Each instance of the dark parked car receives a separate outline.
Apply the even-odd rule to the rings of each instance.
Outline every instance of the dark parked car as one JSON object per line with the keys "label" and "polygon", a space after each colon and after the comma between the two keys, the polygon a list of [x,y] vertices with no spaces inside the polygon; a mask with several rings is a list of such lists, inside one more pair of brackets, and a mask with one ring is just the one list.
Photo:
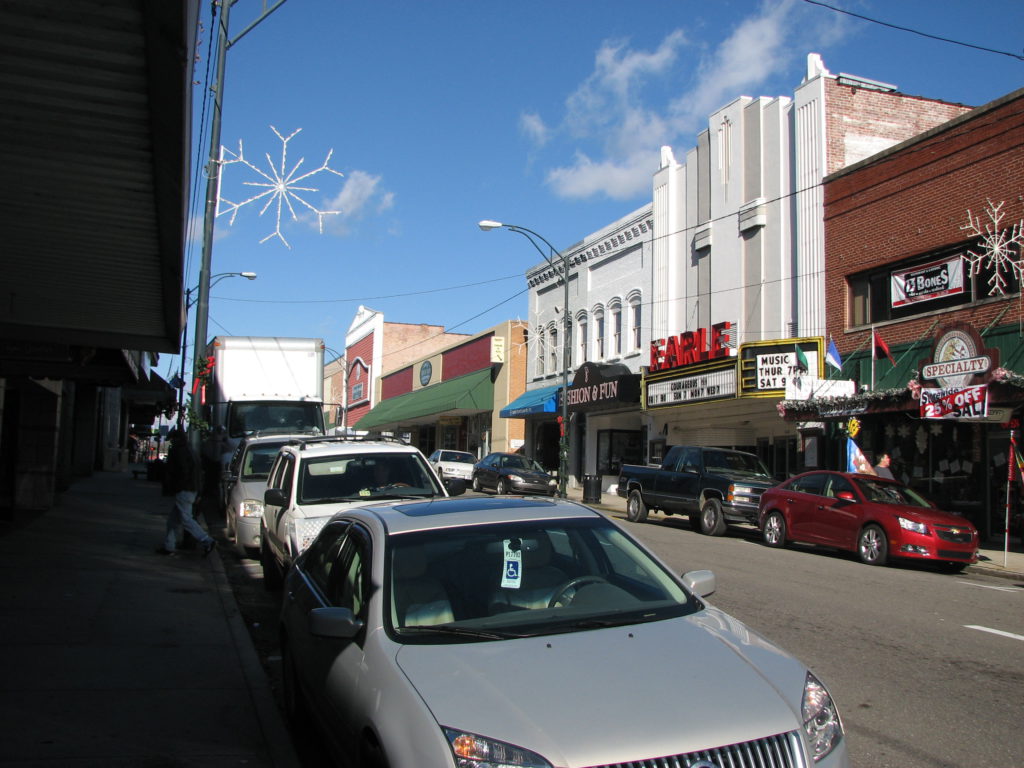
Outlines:
{"label": "dark parked car", "polygon": [[502,495],[507,493],[555,495],[558,483],[533,459],[517,454],[499,452],[490,454],[475,464],[472,477],[472,489],[477,492],[488,489],[494,489],[497,494]]}
{"label": "dark parked car", "polygon": [[978,533],[974,525],[963,517],[940,510],[917,492],[899,482],[870,475],[823,471],[803,473],[763,493],[760,503],[759,524],[765,543],[779,548],[791,541],[823,545],[856,552],[864,564],[883,565],[891,558],[938,561],[944,570],[956,572],[977,561]]}

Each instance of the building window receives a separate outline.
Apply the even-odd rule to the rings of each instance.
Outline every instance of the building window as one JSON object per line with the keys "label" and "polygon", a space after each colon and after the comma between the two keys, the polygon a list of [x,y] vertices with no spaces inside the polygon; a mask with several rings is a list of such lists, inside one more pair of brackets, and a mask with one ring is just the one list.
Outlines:
{"label": "building window", "polygon": [[[969,267],[961,258],[962,254],[972,247],[974,243],[964,243],[956,246],[932,252],[897,264],[887,263],[869,272],[847,276],[848,308],[847,322],[854,327],[894,320],[901,320],[918,315],[961,307],[990,297],[990,281],[995,278],[994,266],[984,262],[977,274],[971,277]],[[1006,283],[1005,295],[1013,295],[1020,291],[1019,279],[1011,269],[1002,276]]]}
{"label": "building window", "polygon": [[545,372],[545,361],[547,353],[545,347],[546,337],[543,329],[539,329],[535,336],[536,352],[535,350],[536,370],[536,376],[543,376]]}
{"label": "building window", "polygon": [[631,313],[632,351],[640,350],[642,341],[641,336],[641,306],[639,298],[631,301],[630,307]]}
{"label": "building window", "polygon": [[605,357],[605,318],[603,310],[598,310],[595,314],[595,360],[603,360]]}
{"label": "building window", "polygon": [[360,382],[353,384],[351,392],[351,399],[354,401],[359,401],[364,399],[364,384]]}
{"label": "building window", "polygon": [[588,321],[586,315],[580,317],[578,325],[579,339],[579,351],[578,364],[581,365],[588,360]]}
{"label": "building window", "polygon": [[612,344],[611,353],[613,357],[619,357],[622,353],[622,315],[621,306],[616,305],[612,309]]}
{"label": "building window", "polygon": [[553,327],[549,329],[548,336],[550,343],[548,348],[551,362],[550,369],[551,373],[555,373],[560,370],[559,359],[560,352],[558,330]]}

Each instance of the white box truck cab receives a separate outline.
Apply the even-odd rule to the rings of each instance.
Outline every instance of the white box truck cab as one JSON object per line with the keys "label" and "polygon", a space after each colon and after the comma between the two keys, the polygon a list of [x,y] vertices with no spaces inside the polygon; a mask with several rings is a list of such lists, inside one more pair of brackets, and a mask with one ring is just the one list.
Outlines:
{"label": "white box truck cab", "polygon": [[207,357],[213,361],[209,386],[205,395],[206,417],[212,428],[225,427],[232,450],[245,435],[306,432],[324,434],[323,395],[324,343],[320,338],[217,336],[208,344]]}

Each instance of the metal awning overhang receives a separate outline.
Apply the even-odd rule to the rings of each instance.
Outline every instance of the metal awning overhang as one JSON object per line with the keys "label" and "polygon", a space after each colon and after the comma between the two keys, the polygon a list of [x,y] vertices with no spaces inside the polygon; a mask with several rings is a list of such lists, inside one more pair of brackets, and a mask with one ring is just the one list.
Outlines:
{"label": "metal awning overhang", "polygon": [[357,423],[354,428],[361,431],[378,430],[431,420],[435,417],[444,414],[462,415],[493,410],[493,398],[494,388],[491,379],[491,370],[487,368],[467,375],[382,401]]}
{"label": "metal awning overhang", "polygon": [[500,411],[500,417],[505,418],[521,418],[531,415],[543,413],[555,413],[558,406],[558,393],[561,388],[560,384],[543,387],[525,392]]}

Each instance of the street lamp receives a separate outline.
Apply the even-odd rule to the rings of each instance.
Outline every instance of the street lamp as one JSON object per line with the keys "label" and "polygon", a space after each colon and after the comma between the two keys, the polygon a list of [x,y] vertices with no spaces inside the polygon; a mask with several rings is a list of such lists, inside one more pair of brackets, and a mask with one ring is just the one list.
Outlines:
{"label": "street lamp", "polygon": [[538,239],[546,245],[551,253],[561,259],[561,270],[564,293],[563,315],[564,323],[562,346],[563,355],[559,455],[558,493],[561,498],[567,498],[568,457],[568,416],[567,411],[569,370],[571,365],[571,320],[569,310],[569,265],[567,253],[561,253],[541,235],[529,229],[517,225],[507,224],[491,220],[481,220],[478,225],[482,231],[503,229],[520,234],[527,238],[554,270],[558,271],[551,257],[543,251],[534,238]]}
{"label": "street lamp", "polygon": [[[184,414],[183,409],[185,365],[185,353],[187,346],[187,338],[188,312],[198,299],[193,297],[199,290],[201,286],[197,286],[186,290],[185,297],[185,319],[182,331],[182,340],[180,356],[180,369],[179,378],[180,384],[178,396],[178,423],[179,429],[183,427]],[[211,288],[223,279],[236,276],[245,278],[250,281],[257,279],[257,272],[225,272],[215,274],[210,277],[209,287]]]}

